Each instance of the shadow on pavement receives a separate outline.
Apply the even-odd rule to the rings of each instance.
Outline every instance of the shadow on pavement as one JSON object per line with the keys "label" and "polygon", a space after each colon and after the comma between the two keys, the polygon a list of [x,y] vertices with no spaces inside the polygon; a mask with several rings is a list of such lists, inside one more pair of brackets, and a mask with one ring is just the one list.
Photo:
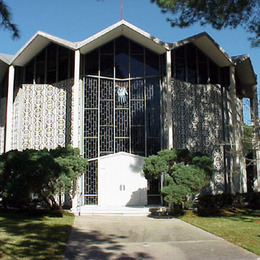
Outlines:
{"label": "shadow on pavement", "polygon": [[86,232],[76,228],[73,228],[65,253],[64,259],[96,259],[100,260],[113,259],[123,260],[138,259],[154,259],[153,257],[144,252],[135,252],[130,255],[124,252],[125,247],[122,242],[128,238],[127,236],[118,236],[114,234],[105,235],[100,232],[101,231],[93,230]]}

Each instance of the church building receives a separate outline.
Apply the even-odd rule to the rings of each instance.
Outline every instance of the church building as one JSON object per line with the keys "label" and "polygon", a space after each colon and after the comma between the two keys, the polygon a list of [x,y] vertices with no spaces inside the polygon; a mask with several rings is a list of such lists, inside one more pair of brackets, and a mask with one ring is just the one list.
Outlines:
{"label": "church building", "polygon": [[[212,192],[247,192],[247,180],[246,165],[243,146],[243,98],[250,99],[251,118],[253,126],[257,126],[257,81],[252,64],[248,55],[230,57],[208,34],[204,32],[174,43],[166,43],[124,20],[123,20],[80,42],[71,42],[39,31],[13,56],[0,54],[0,153],[15,149],[49,149],[68,144],[79,148],[83,156],[88,159],[87,172],[77,181],[78,191],[73,199],[73,207],[90,205],[111,206],[141,206],[161,203],[160,188],[160,180],[147,182],[142,173],[142,167],[145,157],[155,154],[162,149],[187,148],[194,152],[202,152],[212,157],[215,169],[211,185]],[[254,186],[259,188],[260,176],[260,164],[256,163],[254,167]],[[258,132],[253,131],[253,143],[257,143]],[[254,154],[255,160],[260,157],[257,149]]]}

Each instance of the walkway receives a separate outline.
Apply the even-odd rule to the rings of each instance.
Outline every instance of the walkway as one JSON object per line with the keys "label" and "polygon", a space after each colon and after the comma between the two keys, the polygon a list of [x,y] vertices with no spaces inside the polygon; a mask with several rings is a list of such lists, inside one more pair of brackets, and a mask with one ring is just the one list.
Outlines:
{"label": "walkway", "polygon": [[250,252],[232,244],[218,237],[190,225],[178,219],[158,219],[141,216],[136,217],[122,216],[77,216],[75,220],[68,244],[66,250],[64,259],[96,259],[100,260],[115,259],[125,260],[136,259],[183,260],[260,260],[260,257]]}

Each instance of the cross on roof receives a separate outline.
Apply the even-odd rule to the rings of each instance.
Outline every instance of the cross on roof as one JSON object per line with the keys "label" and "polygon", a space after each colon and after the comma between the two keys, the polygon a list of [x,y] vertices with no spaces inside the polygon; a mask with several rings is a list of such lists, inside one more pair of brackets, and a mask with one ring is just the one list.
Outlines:
{"label": "cross on roof", "polygon": [[123,18],[123,0],[120,0],[120,20],[124,19]]}

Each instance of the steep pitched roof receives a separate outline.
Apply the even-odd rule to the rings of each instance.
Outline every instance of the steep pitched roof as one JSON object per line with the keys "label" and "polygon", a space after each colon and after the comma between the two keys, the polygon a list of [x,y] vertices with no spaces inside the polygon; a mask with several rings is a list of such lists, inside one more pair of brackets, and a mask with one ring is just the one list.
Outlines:
{"label": "steep pitched roof", "polygon": [[0,53],[0,81],[2,80],[5,74],[8,69],[8,67],[10,64],[11,58],[12,60],[12,55]]}
{"label": "steep pitched roof", "polygon": [[81,42],[78,43],[78,47],[83,54],[84,54],[94,49],[99,46],[100,46],[113,39],[120,36],[126,36],[131,39],[156,52],[160,54],[165,53],[166,49],[169,48],[169,44],[163,42],[157,38],[135,26],[131,24],[124,20],[122,20],[90,37]]}
{"label": "steep pitched roof", "polygon": [[221,67],[236,65],[237,72],[242,84],[250,86],[256,84],[256,78],[251,61],[248,55],[237,56],[232,58],[205,32],[192,36],[183,40],[172,43],[167,43],[162,41],[148,33],[124,20],[118,22],[88,38],[80,42],[71,42],[49,34],[39,31],[13,56],[4,54],[0,54],[0,65],[2,69],[2,74],[6,71],[6,67],[10,64],[21,66],[25,65],[29,61],[50,43],[52,42],[72,50],[79,49],[82,54],[85,54],[119,36],[125,36],[154,51],[160,54],[164,53],[168,50],[174,49],[189,43],[193,43],[217,64]]}
{"label": "steep pitched roof", "polygon": [[245,96],[247,97],[251,97],[252,93],[251,88],[256,85],[257,85],[257,77],[254,71],[251,60],[248,54],[243,54],[245,55],[233,56],[232,58],[233,62],[236,64],[236,72],[239,79],[245,92]]}
{"label": "steep pitched roof", "polygon": [[193,43],[195,45],[209,57],[218,65],[221,67],[229,66],[233,64],[233,61],[231,57],[225,52],[223,48],[216,43],[206,32],[202,32],[202,33],[195,35],[180,41],[176,42],[172,44],[172,49],[174,49],[189,43]]}
{"label": "steep pitched roof", "polygon": [[0,53],[0,61],[1,61],[6,64],[10,64],[11,60],[13,56],[13,55],[6,54],[2,53]]}
{"label": "steep pitched roof", "polygon": [[13,57],[11,61],[11,63],[15,65],[22,66],[25,64],[33,57],[43,49],[50,43],[52,42],[70,49],[75,50],[76,48],[76,44],[74,43],[60,38],[43,32],[42,31],[38,31]]}

